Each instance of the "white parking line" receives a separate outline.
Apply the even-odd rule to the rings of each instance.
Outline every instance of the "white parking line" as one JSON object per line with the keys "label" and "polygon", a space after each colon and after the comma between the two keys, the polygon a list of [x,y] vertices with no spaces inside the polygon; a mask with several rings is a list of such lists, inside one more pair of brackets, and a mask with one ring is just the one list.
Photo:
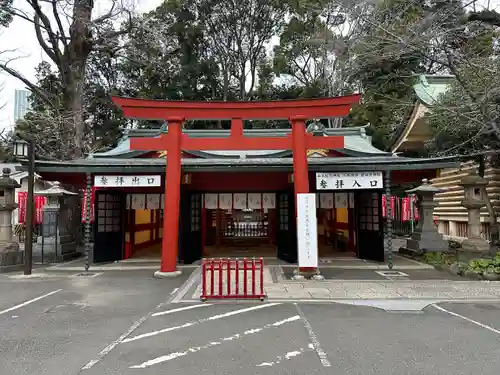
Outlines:
{"label": "white parking line", "polygon": [[213,305],[211,304],[200,304],[198,305],[192,305],[180,308],[163,311],[152,314],[152,316],[160,316],[182,311],[189,310],[202,307],[211,306]]}
{"label": "white parking line", "polygon": [[7,313],[25,306],[42,299],[55,294],[63,290],[64,289],[59,289],[43,295],[30,300],[26,301],[22,303],[7,309],[0,311],[0,315]]}
{"label": "white parking line", "polygon": [[212,341],[207,344],[200,346],[192,347],[184,351],[178,352],[173,352],[167,355],[161,356],[145,362],[141,364],[132,366],[129,368],[137,369],[141,368],[145,368],[181,357],[185,356],[191,353],[195,353],[200,351],[211,347],[220,345],[225,342],[231,341],[250,335],[258,333],[266,329],[280,326],[284,324],[296,321],[302,318],[298,315],[276,322],[264,325],[264,326],[252,329],[246,331],[241,334],[235,334],[231,336],[221,338],[215,341]]}
{"label": "white parking line", "polygon": [[[301,349],[289,352],[282,356],[278,356],[276,360],[271,362],[263,362],[255,366],[258,367],[270,367],[276,364],[280,363],[284,360],[289,360],[302,354],[307,350],[303,348],[299,348]],[[314,351],[314,345],[310,343],[309,345],[308,343],[308,349],[313,349]]]}
{"label": "white parking line", "polygon": [[500,330],[498,330],[492,327],[482,323],[469,318],[453,312],[443,308],[437,305],[433,304],[432,306],[437,309],[450,315],[458,317],[469,322],[486,329],[499,335],[500,335]]}
{"label": "white parking line", "polygon": [[205,318],[183,324],[184,325],[169,327],[161,330],[149,332],[144,334],[138,335],[124,340],[121,342],[125,343],[141,339],[158,335],[164,333],[185,328],[206,322],[225,318],[231,316],[240,314],[268,307],[279,305],[279,303],[268,303],[270,304],[259,305],[246,308],[238,310],[235,310],[222,314],[215,315],[208,318]]}
{"label": "white parking line", "polygon": [[310,340],[320,360],[321,364],[325,367],[330,367],[332,366],[327,356],[327,355],[322,348],[318,339],[312,328],[312,327],[301,309],[298,304],[295,304],[297,310],[303,321]]}
{"label": "white parking line", "polygon": [[[87,370],[91,368],[98,363],[108,354],[119,344],[135,330],[151,315],[151,312],[133,323],[126,332],[123,333],[118,339],[114,341],[106,347],[93,359],[84,366],[83,366],[81,370]],[[155,309],[158,309],[165,305],[167,302],[158,304]]]}

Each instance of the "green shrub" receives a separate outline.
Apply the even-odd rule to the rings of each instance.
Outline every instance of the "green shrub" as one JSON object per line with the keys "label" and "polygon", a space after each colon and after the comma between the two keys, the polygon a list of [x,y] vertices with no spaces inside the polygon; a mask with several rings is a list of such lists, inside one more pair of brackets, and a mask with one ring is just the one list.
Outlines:
{"label": "green shrub", "polygon": [[471,260],[468,265],[467,269],[474,272],[479,274],[490,273],[500,274],[500,252],[495,257],[490,259],[479,259]]}

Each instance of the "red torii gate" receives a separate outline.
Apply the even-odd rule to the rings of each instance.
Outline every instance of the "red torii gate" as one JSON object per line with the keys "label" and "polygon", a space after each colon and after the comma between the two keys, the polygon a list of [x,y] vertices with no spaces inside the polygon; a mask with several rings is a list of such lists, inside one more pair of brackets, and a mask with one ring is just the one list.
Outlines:
{"label": "red torii gate", "polygon": [[[277,150],[292,149],[293,157],[294,189],[296,194],[309,193],[307,150],[320,148],[329,149],[340,149],[344,147],[344,140],[343,136],[327,137],[315,137],[306,132],[305,123],[307,119],[314,118],[343,117],[349,113],[352,105],[359,102],[360,94],[342,97],[299,100],[243,102],[203,102],[150,100],[116,97],[112,98],[114,103],[120,107],[126,117],[140,119],[158,119],[168,121],[168,133],[152,138],[131,138],[129,149],[143,151],[167,151],[164,215],[161,264],[158,276],[175,275],[181,273],[176,269],[178,252],[179,209],[181,176],[181,150]],[[182,124],[185,119],[194,120],[231,120],[231,128],[229,137],[221,138],[191,138],[182,132]],[[259,119],[286,119],[292,123],[292,134],[282,137],[245,137],[243,133],[243,120],[256,120]]]}

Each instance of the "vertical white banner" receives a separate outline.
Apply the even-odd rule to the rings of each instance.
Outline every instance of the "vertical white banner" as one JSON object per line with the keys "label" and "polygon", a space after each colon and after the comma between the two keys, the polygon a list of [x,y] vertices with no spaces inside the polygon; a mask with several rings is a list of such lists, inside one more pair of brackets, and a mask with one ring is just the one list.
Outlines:
{"label": "vertical white banner", "polygon": [[318,254],[317,231],[316,202],[316,194],[312,193],[307,194],[297,194],[297,227],[298,249],[298,263],[299,267],[305,267],[318,268]]}
{"label": "vertical white banner", "polygon": [[226,210],[231,210],[233,207],[233,197],[231,193],[221,193],[223,194],[219,194],[219,209]]}
{"label": "vertical white banner", "polygon": [[205,204],[205,208],[208,209],[218,209],[218,194],[214,194],[210,193],[204,195]]}
{"label": "vertical white banner", "polygon": [[335,194],[334,192],[335,198],[335,208],[348,208],[348,193],[342,192],[336,192]]}
{"label": "vertical white banner", "polygon": [[320,208],[325,209],[330,209],[334,208],[334,194],[332,193],[320,193]]}
{"label": "vertical white banner", "polygon": [[131,209],[138,210],[144,210],[146,207],[146,194],[132,194],[131,203]]}
{"label": "vertical white banner", "polygon": [[349,193],[349,207],[350,209],[354,209],[355,207],[355,198],[354,193]]}
{"label": "vertical white banner", "polygon": [[263,202],[262,204],[264,209],[274,209],[276,206],[276,194],[274,193],[263,193]]}
{"label": "vertical white banner", "polygon": [[160,198],[161,198],[160,194],[147,194],[147,209],[154,210],[159,209],[161,204],[160,202]]}
{"label": "vertical white banner", "polygon": [[234,195],[233,208],[236,210],[242,210],[247,208],[247,194],[245,193],[235,193]]}
{"label": "vertical white banner", "polygon": [[249,193],[248,196],[248,208],[251,209],[255,209],[260,210],[262,207],[262,194],[260,193]]}

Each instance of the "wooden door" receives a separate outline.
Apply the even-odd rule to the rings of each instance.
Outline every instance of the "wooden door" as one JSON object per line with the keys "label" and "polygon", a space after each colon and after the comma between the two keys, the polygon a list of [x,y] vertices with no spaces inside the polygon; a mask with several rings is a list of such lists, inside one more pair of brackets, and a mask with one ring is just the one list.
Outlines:
{"label": "wooden door", "polygon": [[97,191],[96,194],[95,231],[94,253],[93,260],[95,263],[104,262],[111,262],[123,259],[123,252],[124,234],[123,221],[125,213],[124,194],[120,192],[111,192]]}
{"label": "wooden door", "polygon": [[181,196],[181,207],[180,234],[179,238],[180,244],[180,258],[184,264],[190,264],[202,258],[203,247],[202,240],[202,193],[185,192]]}
{"label": "wooden door", "polygon": [[356,205],[357,210],[357,254],[358,258],[382,262],[384,261],[384,243],[381,198],[381,192],[369,192],[364,192],[358,193]]}
{"label": "wooden door", "polygon": [[295,202],[295,195],[289,191],[277,193],[276,208],[277,206],[276,221],[277,226],[276,231],[277,257],[280,259],[290,263],[297,263],[297,238],[296,225]]}

